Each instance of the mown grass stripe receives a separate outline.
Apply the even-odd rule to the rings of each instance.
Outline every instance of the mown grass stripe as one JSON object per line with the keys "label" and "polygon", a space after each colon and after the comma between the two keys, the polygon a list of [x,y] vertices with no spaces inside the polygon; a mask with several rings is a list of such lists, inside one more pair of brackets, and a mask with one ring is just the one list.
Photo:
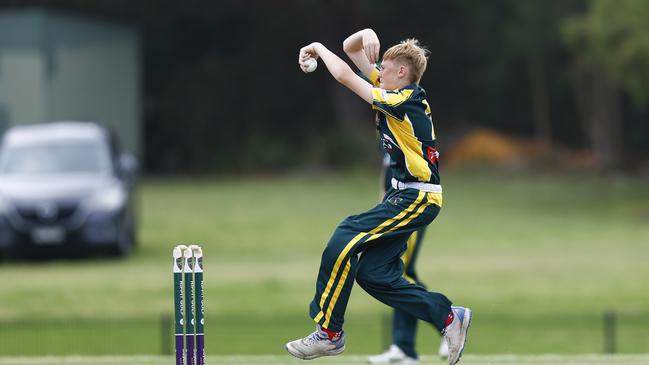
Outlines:
{"label": "mown grass stripe", "polygon": [[[619,355],[602,355],[596,354],[574,355],[464,355],[460,364],[475,365],[515,364],[520,365],[557,365],[561,364],[578,365],[615,365],[619,364],[632,365],[644,365],[649,364],[649,354]],[[60,365],[64,364],[83,365],[166,365],[174,362],[171,356],[153,356],[139,355],[137,356],[99,356],[23,357],[0,357],[0,365]],[[240,356],[207,356],[208,363],[227,365],[285,365],[304,364],[301,360],[293,359],[288,355],[264,355],[252,356],[242,355]],[[321,358],[317,360],[318,365],[347,365],[366,364],[367,355],[343,355],[338,357]],[[431,364],[432,365],[442,364],[446,363],[434,356],[421,356],[421,365]]]}

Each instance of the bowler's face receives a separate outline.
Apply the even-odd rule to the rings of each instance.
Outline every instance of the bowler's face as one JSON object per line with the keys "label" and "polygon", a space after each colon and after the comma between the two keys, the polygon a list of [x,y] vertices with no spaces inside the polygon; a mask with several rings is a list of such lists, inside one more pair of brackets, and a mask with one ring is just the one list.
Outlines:
{"label": "bowler's face", "polygon": [[381,64],[380,77],[380,88],[390,90],[398,88],[397,84],[398,78],[397,74],[398,72],[398,68],[395,64],[393,60],[383,60]]}

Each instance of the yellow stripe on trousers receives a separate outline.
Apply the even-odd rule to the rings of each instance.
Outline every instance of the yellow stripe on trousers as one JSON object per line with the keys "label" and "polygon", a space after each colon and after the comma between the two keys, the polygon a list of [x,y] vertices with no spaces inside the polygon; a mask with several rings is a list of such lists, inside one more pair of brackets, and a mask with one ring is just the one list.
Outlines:
{"label": "yellow stripe on trousers", "polygon": [[[347,277],[350,266],[348,262],[344,269],[339,282],[328,306],[328,308],[325,314],[325,322],[323,323],[323,327],[327,328],[334,308],[341,290],[344,284],[344,281]],[[414,219],[418,217],[427,207],[433,203],[432,201],[428,201],[419,207],[416,212],[406,219],[400,221],[398,224],[384,232],[373,235],[364,242],[368,242],[377,238],[386,233],[391,232],[399,228],[404,226]],[[419,195],[416,201],[420,201],[426,195],[424,192],[420,191]],[[416,205],[406,208],[411,211]]]}
{"label": "yellow stripe on trousers", "polygon": [[347,259],[347,260],[344,268],[335,290],[325,315],[325,321],[322,327],[327,328],[329,324],[332,312],[340,292],[345,284],[351,265],[351,257]]}
{"label": "yellow stripe on trousers", "polygon": [[[327,328],[330,320],[332,312],[336,304],[338,297],[348,273],[349,269],[349,259],[348,262],[344,269],[339,282],[328,306],[325,316],[325,322],[323,322],[323,327]],[[411,221],[419,216],[427,207],[433,203],[432,201],[428,201],[421,205],[414,214],[403,220],[393,227],[386,231],[372,236],[364,242],[368,242],[377,238],[381,236],[386,233],[393,231],[407,224]]]}
{"label": "yellow stripe on trousers", "polygon": [[407,274],[408,265],[410,264],[411,260],[417,245],[418,233],[420,232],[416,231],[412,233],[407,242],[407,249],[405,253],[401,258],[404,265],[404,272],[403,277],[411,283],[415,284],[417,282]]}
{"label": "yellow stripe on trousers", "polygon": [[421,202],[425,195],[424,191],[420,191],[417,198],[409,207],[402,211],[394,217],[383,222],[374,229],[369,232],[361,232],[354,237],[345,247],[338,257],[333,267],[332,272],[322,295],[319,305],[321,309],[320,313],[313,319],[318,323],[324,314],[322,310],[335,280],[343,260],[351,248],[360,240],[367,235],[376,233],[398,220],[402,219],[407,214],[413,211],[416,206]]}

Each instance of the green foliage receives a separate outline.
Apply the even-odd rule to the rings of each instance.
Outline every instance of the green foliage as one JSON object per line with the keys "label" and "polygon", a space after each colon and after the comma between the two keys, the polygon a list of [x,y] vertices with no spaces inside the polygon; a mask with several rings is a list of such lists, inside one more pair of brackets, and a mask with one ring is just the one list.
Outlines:
{"label": "green foliage", "polygon": [[582,63],[582,67],[592,67],[605,71],[603,77],[607,77],[629,93],[637,107],[645,107],[649,102],[649,39],[649,2],[642,0],[591,0],[585,13],[566,20],[564,26],[564,35],[567,43],[573,50]]}
{"label": "green foliage", "polygon": [[[530,96],[529,58],[541,59],[548,92],[548,118],[553,139],[565,145],[581,148],[588,137],[580,126],[567,71],[575,57],[586,67],[594,67],[628,91],[640,108],[648,102],[647,0],[471,0],[401,1],[287,0],[279,7],[276,2],[259,0],[246,1],[226,0],[205,2],[113,1],[59,0],[55,2],[0,0],[0,7],[41,6],[135,26],[141,33],[144,159],[140,163],[145,171],[153,173],[217,173],[277,171],[306,166],[336,167],[372,163],[374,153],[367,145],[374,135],[371,109],[354,95],[335,92],[341,88],[321,66],[314,74],[304,75],[296,65],[296,53],[303,44],[318,40],[346,59],[340,46],[347,35],[369,25],[378,32],[384,48],[407,37],[417,37],[433,51],[422,81],[432,107],[441,144],[449,142],[444,138],[473,125],[524,135],[533,134],[533,103]],[[625,111],[625,117],[638,121],[620,144],[630,146],[635,155],[647,156],[647,110]],[[556,28],[581,7],[588,8],[585,14],[572,16],[559,36]],[[395,21],[395,14],[404,14],[408,21]],[[627,159],[630,164],[640,165],[644,162]],[[566,43],[573,52],[566,54]]]}
{"label": "green foliage", "polygon": [[507,39],[512,49],[533,55],[539,57],[551,58],[556,56],[556,52],[561,48],[559,23],[572,9],[574,0],[556,1],[516,0],[510,0],[510,4],[512,15],[506,28]]}

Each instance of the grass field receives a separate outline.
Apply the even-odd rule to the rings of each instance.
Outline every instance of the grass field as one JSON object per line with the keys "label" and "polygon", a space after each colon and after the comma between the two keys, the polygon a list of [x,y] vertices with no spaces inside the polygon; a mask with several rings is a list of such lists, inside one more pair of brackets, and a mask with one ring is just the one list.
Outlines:
{"label": "grass field", "polygon": [[[465,355],[459,364],[474,365],[508,364],[525,365],[557,365],[561,364],[580,365],[645,365],[649,364],[649,355],[539,355],[535,356],[527,355]],[[92,357],[66,356],[66,357],[18,358],[0,358],[0,365],[169,365],[175,360],[171,357],[157,356],[126,356]],[[304,361],[289,358],[285,356],[263,356],[211,356],[206,359],[208,363],[224,365],[283,365],[304,364]],[[366,365],[367,355],[342,355],[334,358],[322,358],[311,363],[322,365]],[[424,355],[421,359],[421,364],[441,365],[447,363],[434,357]]]}
{"label": "grass field", "polygon": [[[347,215],[368,209],[377,199],[377,178],[372,174],[295,176],[239,179],[167,179],[146,181],[141,188],[140,247],[128,260],[102,259],[0,264],[0,356],[88,354],[158,354],[169,348],[171,337],[162,332],[161,318],[172,311],[171,248],[175,243],[198,242],[204,246],[207,307],[207,350],[212,355],[259,354],[284,355],[283,343],[313,330],[307,312],[321,251],[337,223]],[[467,354],[601,353],[603,348],[602,315],[608,308],[617,311],[617,351],[625,353],[649,353],[649,243],[649,183],[639,178],[572,175],[501,175],[484,173],[450,172],[444,176],[445,207],[428,231],[419,259],[420,276],[431,289],[444,292],[458,304],[471,306],[476,311]],[[383,327],[388,310],[356,286],[350,300],[346,321],[349,354],[379,352],[385,341]],[[437,335],[425,325],[420,326],[419,351],[431,355],[437,348]],[[491,361],[488,357],[477,357],[475,364]],[[142,358],[148,364],[165,358]]]}

